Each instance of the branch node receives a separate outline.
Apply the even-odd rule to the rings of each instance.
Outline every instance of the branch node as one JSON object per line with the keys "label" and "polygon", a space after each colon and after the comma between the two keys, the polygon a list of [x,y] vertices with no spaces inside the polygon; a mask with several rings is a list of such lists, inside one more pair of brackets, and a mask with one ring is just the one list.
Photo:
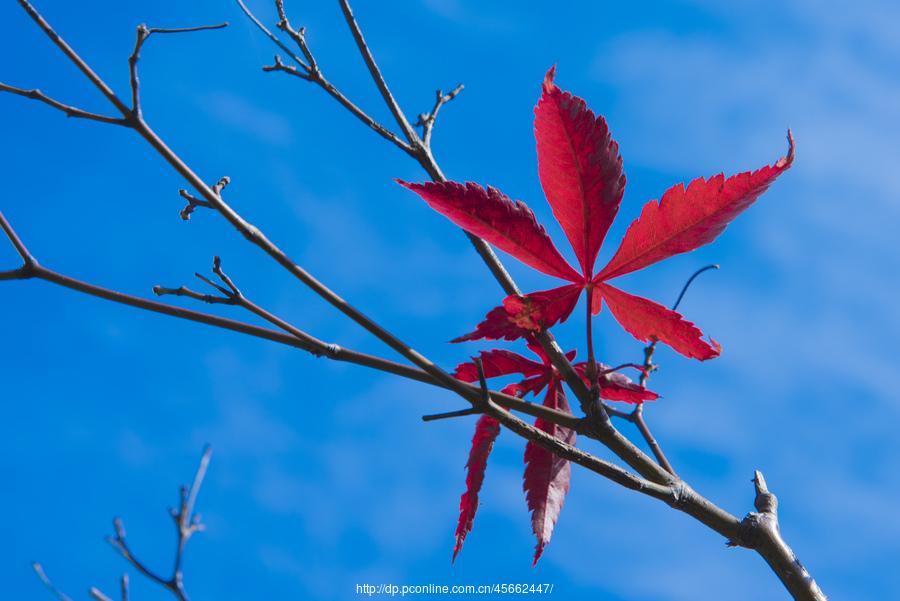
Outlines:
{"label": "branch node", "polygon": [[181,210],[179,214],[182,220],[189,220],[196,207],[212,208],[211,204],[205,200],[195,197],[184,189],[179,189],[179,195],[189,203]]}
{"label": "branch node", "polygon": [[[196,207],[215,208],[212,203],[204,199],[198,198],[184,189],[179,189],[178,194],[189,203],[181,210],[179,214],[182,220],[189,220]],[[231,180],[229,176],[223,176],[210,188],[217,198],[221,198],[221,194],[225,187],[230,184]]]}
{"label": "branch node", "polygon": [[464,85],[461,83],[445,95],[441,89],[436,90],[436,100],[430,112],[420,114],[415,125],[422,128],[422,143],[425,149],[429,151],[430,147],[432,134],[438,113],[443,105],[451,101],[464,89]]}

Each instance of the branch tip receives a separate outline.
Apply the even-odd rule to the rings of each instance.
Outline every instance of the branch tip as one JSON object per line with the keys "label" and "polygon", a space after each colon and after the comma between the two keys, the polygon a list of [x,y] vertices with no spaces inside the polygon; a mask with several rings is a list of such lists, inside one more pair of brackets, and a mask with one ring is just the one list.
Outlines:
{"label": "branch tip", "polygon": [[773,514],[777,514],[777,507],[778,503],[777,498],[774,494],[769,491],[766,481],[761,471],[755,470],[752,481],[756,492],[755,496],[754,505],[759,512]]}
{"label": "branch tip", "polygon": [[427,422],[466,416],[478,414],[482,413],[482,410],[474,407],[469,407],[469,408],[453,411],[434,414],[424,415],[421,417],[422,421]]}

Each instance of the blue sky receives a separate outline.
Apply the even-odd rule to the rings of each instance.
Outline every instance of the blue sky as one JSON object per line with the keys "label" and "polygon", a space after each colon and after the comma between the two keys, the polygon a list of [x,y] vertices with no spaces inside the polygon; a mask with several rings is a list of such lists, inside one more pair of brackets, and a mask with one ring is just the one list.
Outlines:
{"label": "blue sky", "polygon": [[[897,239],[900,119],[900,9],[888,2],[754,2],[573,3],[561,8],[542,3],[427,0],[414,3],[357,1],[355,9],[388,80],[410,115],[431,107],[434,88],[466,83],[466,90],[442,111],[435,133],[435,154],[448,177],[494,185],[529,204],[561,243],[537,179],[531,118],[544,70],[557,63],[558,81],[607,117],[625,160],[629,188],[609,240],[615,242],[645,202],[681,180],[760,167],[783,154],[788,125],[798,141],[796,166],[713,245],[622,280],[627,290],[669,303],[692,270],[714,261],[723,267],[697,281],[681,310],[724,345],[722,358],[700,365],[662,348],[652,386],[665,396],[646,413],[677,469],[696,489],[739,516],[752,508],[750,476],[759,467],[780,497],[783,533],[829,595],[843,599],[880,598],[897,587],[900,484],[900,408],[894,388],[893,342],[900,334]],[[193,599],[351,598],[356,584],[552,582],[563,599],[667,600],[784,598],[778,584],[757,555],[725,548],[721,538],[660,504],[629,493],[578,469],[552,543],[536,569],[529,567],[534,544],[521,489],[522,442],[505,433],[492,456],[476,526],[455,566],[449,560],[472,420],[422,424],[420,414],[460,407],[447,393],[256,340],[114,305],[37,282],[5,282],[0,287],[2,409],[0,440],[2,575],[9,598],[45,598],[28,564],[39,559],[57,584],[76,597],[94,584],[112,593],[123,563],[103,541],[113,515],[124,517],[132,543],[153,566],[167,567],[173,542],[167,511],[208,441],[214,458],[199,504],[209,530],[191,542],[185,565]],[[228,200],[312,273],[448,369],[481,347],[448,345],[500,299],[499,290],[462,235],[391,179],[423,179],[417,167],[307,83],[259,70],[273,50],[228,1],[44,2],[36,3],[59,32],[123,95],[135,25],[184,26],[229,20],[228,30],[151,39],[141,64],[146,118],[207,181],[229,174]],[[22,98],[0,95],[2,194],[0,206],[43,264],[89,281],[146,296],[154,284],[180,285],[219,256],[247,295],[320,338],[386,356],[390,353],[286,276],[212,214],[200,212],[187,224],[178,220],[180,179],[131,132],[71,119]],[[0,82],[34,88],[91,110],[106,110],[102,100],[11,1],[0,8]],[[295,23],[303,23],[327,76],[380,120],[389,122],[333,2],[287,2]],[[642,348],[602,314],[598,320],[601,353],[611,364],[638,359]],[[547,287],[549,281],[508,259],[507,264],[524,289]],[[134,578],[134,599],[164,599],[165,594]],[[580,343],[578,316],[559,330],[564,345]],[[272,24],[270,2],[249,3]],[[0,261],[14,267],[15,254],[3,246]]]}

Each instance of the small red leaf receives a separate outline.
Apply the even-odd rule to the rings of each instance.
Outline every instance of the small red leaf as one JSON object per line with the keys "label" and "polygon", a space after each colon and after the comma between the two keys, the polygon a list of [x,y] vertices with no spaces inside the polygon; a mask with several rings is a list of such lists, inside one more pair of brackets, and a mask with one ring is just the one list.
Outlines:
{"label": "small red leaf", "polygon": [[670,346],[678,352],[690,358],[705,360],[719,356],[722,348],[714,341],[708,343],[702,339],[703,333],[692,323],[683,319],[680,314],[645,298],[629,294],[607,284],[600,284],[595,289],[609,308],[613,316],[626,331],[639,340],[645,342],[658,340]]}
{"label": "small red leaf", "polygon": [[523,397],[529,393],[538,394],[548,383],[551,379],[553,375],[549,371],[544,374],[528,378],[518,383],[511,384],[504,388],[502,391],[515,396]]}
{"label": "small red leaf", "polygon": [[[525,455],[526,468],[524,474],[523,488],[526,494],[527,505],[532,514],[532,528],[537,540],[534,559],[535,566],[545,547],[549,542],[570,485],[570,466],[568,461],[561,458],[530,441],[526,444]],[[564,393],[558,381],[554,380],[551,384],[544,402],[545,406],[571,413]],[[575,432],[537,418],[535,423],[536,427],[565,442],[574,445],[576,436]]]}
{"label": "small red leaf", "polygon": [[456,343],[465,341],[483,339],[496,339],[514,340],[532,335],[538,331],[551,327],[555,324],[568,318],[576,306],[581,290],[580,286],[571,284],[554,289],[532,293],[524,296],[511,295],[505,298],[502,306],[492,309],[483,321],[476,326],[476,330],[451,341]]}
{"label": "small red leaf", "polygon": [[[485,378],[492,378],[516,373],[528,377],[541,374],[545,371],[545,366],[513,352],[500,349],[481,352],[479,356],[481,360]],[[454,374],[457,379],[467,382],[475,382],[479,380],[477,369],[473,362],[466,362],[458,365]]]}
{"label": "small red leaf", "polygon": [[457,343],[482,339],[497,340],[501,339],[510,340],[515,340],[530,335],[532,331],[521,328],[513,322],[505,307],[501,305],[490,310],[483,321],[479,323],[474,331],[454,339],[450,342]]}
{"label": "small red leaf", "polygon": [[503,304],[512,321],[524,329],[530,330],[535,332],[549,328],[558,323],[566,320],[575,308],[582,288],[577,285],[567,285],[553,289],[531,293],[523,297],[512,295],[505,298]]}
{"label": "small red leaf", "polygon": [[462,547],[467,534],[472,530],[478,506],[478,497],[483,481],[488,458],[494,442],[500,431],[500,426],[498,421],[488,415],[484,415],[477,421],[467,464],[466,490],[461,497],[460,504],[460,512],[452,561],[454,561]]}
{"label": "small red leaf", "polygon": [[639,218],[630,225],[617,251],[606,267],[593,280],[598,282],[608,280],[641,269],[671,256],[693,250],[714,240],[736,216],[747,208],[785,171],[790,168],[794,157],[793,139],[789,130],[788,134],[789,146],[788,154],[772,165],[726,178],[721,174],[707,179],[697,178],[685,189],[681,183],[666,191],[659,202],[652,200],[645,205]]}
{"label": "small red leaf", "polygon": [[451,182],[415,184],[397,180],[403,186],[417,193],[435,210],[466,231],[487,241],[531,267],[549,275],[572,281],[580,281],[584,279],[566,262],[532,212],[524,203],[512,200],[494,188],[485,188],[473,183],[462,184]]}
{"label": "small red leaf", "polygon": [[[623,374],[616,372],[611,372],[600,377],[599,382],[599,388],[600,396],[605,399],[630,403],[637,404],[647,401],[653,401],[659,398],[658,394],[634,382],[629,378]],[[607,367],[600,365],[601,370]]]}
{"label": "small red leaf", "polygon": [[617,143],[612,139],[606,122],[602,116],[595,116],[582,99],[560,89],[553,82],[555,67],[548,71],[543,84],[541,97],[535,109],[535,134],[537,146],[539,176],[545,194],[555,217],[562,227],[577,256],[585,277],[590,279],[598,252],[619,208],[625,186],[625,178]]}
{"label": "small red leaf", "polygon": [[[600,396],[605,399],[637,404],[647,401],[653,401],[659,398],[658,394],[640,385],[633,382],[630,378],[619,372],[602,373],[611,367],[599,362],[597,366],[600,373],[598,380]],[[591,384],[586,376],[587,363],[582,362],[572,366],[589,388]]]}

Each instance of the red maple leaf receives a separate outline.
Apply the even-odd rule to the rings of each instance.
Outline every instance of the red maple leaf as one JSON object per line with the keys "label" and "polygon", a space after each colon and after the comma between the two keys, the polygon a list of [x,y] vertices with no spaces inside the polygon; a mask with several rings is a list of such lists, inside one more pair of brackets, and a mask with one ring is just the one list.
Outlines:
{"label": "red maple leaf", "polygon": [[[530,441],[526,444],[524,483],[528,507],[532,514],[532,528],[538,540],[534,560],[535,564],[551,536],[569,486],[569,463]],[[481,352],[480,358],[485,379],[516,374],[524,376],[523,381],[503,387],[503,392],[521,397],[530,393],[536,395],[548,388],[543,405],[571,414],[562,386],[560,374],[552,365],[547,355],[536,341],[528,339],[528,347],[541,361],[535,361],[511,351],[497,349]],[[468,533],[472,530],[478,506],[478,497],[483,481],[489,455],[500,430],[498,421],[484,414],[476,424],[467,464],[466,490],[460,498],[460,512],[453,555],[454,561]],[[599,390],[602,398],[637,403],[658,398],[657,394],[629,381],[627,377],[609,370],[607,366],[599,364]],[[575,432],[538,418],[535,422],[536,427],[570,444],[575,444]],[[466,362],[457,366],[454,374],[460,381],[473,382],[480,380],[475,362]],[[578,363],[573,367],[585,379],[586,363]],[[575,358],[575,350],[565,354],[570,361]]]}
{"label": "red maple leaf", "polygon": [[474,331],[453,342],[486,338],[514,340],[548,328],[568,318],[584,289],[594,315],[600,312],[604,303],[622,327],[640,341],[662,341],[684,356],[704,360],[719,356],[721,348],[715,341],[706,342],[701,331],[676,312],[647,299],[625,293],[609,284],[609,280],[644,268],[676,254],[688,252],[713,241],[737,215],[749,207],[794,160],[793,138],[788,130],[789,153],[770,166],[725,178],[723,174],[670,187],[661,197],[646,204],[639,218],[632,222],[611,261],[597,273],[594,269],[599,250],[620,206],[626,182],[617,143],[612,139],[605,118],[595,115],[581,98],[561,90],[554,83],[555,66],[547,72],[534,116],[539,178],[550,206],[574,251],[581,270],[569,266],[526,204],[513,200],[495,189],[471,183],[439,182],[416,184],[398,181],[464,230],[483,239],[539,271],[570,282],[561,287],[524,295],[509,295],[500,306],[492,309]]}

